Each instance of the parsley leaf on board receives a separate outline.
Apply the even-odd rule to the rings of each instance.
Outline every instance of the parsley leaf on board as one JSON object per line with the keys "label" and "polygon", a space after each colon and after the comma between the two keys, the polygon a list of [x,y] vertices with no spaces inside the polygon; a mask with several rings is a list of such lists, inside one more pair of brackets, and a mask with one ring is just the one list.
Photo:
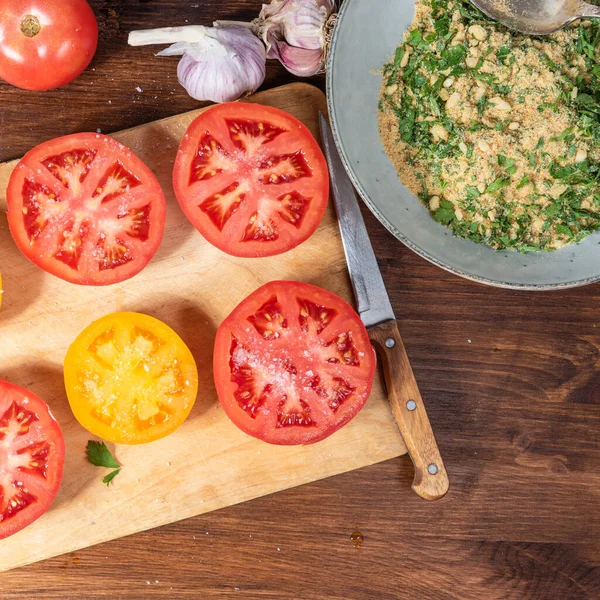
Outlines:
{"label": "parsley leaf on board", "polygon": [[119,473],[121,469],[121,465],[116,461],[108,449],[105,443],[91,440],[87,443],[86,452],[88,460],[92,465],[102,467],[116,469],[102,479],[108,485]]}
{"label": "parsley leaf on board", "polygon": [[108,486],[113,479],[120,473],[120,468],[113,471],[104,477],[103,477],[102,481]]}
{"label": "parsley leaf on board", "polygon": [[113,457],[104,442],[100,442],[89,440],[87,446],[86,451],[89,462],[95,466],[100,466],[110,468],[120,468],[120,466]]}

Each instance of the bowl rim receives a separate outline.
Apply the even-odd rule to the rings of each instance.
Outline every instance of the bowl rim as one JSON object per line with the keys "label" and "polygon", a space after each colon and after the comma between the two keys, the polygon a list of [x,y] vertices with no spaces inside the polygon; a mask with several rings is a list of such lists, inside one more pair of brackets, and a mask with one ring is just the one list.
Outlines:
{"label": "bowl rim", "polygon": [[[471,281],[494,287],[515,290],[540,291],[549,291],[569,289],[592,284],[600,281],[600,272],[596,276],[559,283],[536,284],[522,284],[500,281],[471,274],[445,263],[411,241],[403,234],[385,217],[371,198],[355,173],[343,143],[342,136],[336,116],[336,106],[334,100],[333,74],[339,33],[343,26],[344,20],[351,5],[360,0],[345,0],[340,9],[330,44],[326,67],[326,91],[328,110],[333,136],[344,167],[356,190],[368,208],[380,222],[393,236],[418,255],[435,265],[449,272]],[[413,196],[418,203],[417,198]]]}

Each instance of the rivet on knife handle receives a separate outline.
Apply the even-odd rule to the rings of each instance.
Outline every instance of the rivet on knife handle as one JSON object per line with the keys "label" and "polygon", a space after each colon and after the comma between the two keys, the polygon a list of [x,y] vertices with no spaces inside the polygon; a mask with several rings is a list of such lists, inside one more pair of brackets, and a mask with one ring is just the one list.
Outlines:
{"label": "rivet on knife handle", "polygon": [[414,465],[415,473],[412,488],[419,495],[428,500],[434,500],[443,497],[448,491],[449,481],[426,411],[395,320],[374,326],[369,329],[369,334],[381,358],[388,395],[394,416]]}

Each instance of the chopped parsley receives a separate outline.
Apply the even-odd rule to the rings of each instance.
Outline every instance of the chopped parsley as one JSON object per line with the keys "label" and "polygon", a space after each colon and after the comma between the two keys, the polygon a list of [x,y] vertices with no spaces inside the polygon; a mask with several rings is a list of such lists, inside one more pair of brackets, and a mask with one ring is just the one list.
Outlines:
{"label": "chopped parsley", "polygon": [[[501,249],[510,248],[523,252],[550,250],[584,238],[600,226],[600,20],[583,27],[572,27],[529,43],[527,36],[514,34],[481,14],[468,0],[418,0],[416,18],[399,48],[383,69],[384,81],[379,107],[383,125],[391,132],[389,138],[381,134],[390,155],[404,158],[395,164],[402,179],[426,204],[434,196],[441,198],[432,211],[433,218],[460,236]],[[471,26],[482,27],[476,39]]]}

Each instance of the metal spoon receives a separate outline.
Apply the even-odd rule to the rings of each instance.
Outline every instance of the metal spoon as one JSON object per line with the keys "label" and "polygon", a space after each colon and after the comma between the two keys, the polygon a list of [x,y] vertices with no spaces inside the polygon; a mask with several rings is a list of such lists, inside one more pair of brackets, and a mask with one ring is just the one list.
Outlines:
{"label": "metal spoon", "polygon": [[501,23],[507,27],[526,34],[537,35],[547,35],[560,29],[580,18],[600,17],[600,6],[596,6],[580,0],[470,0],[473,4],[489,17]]}

